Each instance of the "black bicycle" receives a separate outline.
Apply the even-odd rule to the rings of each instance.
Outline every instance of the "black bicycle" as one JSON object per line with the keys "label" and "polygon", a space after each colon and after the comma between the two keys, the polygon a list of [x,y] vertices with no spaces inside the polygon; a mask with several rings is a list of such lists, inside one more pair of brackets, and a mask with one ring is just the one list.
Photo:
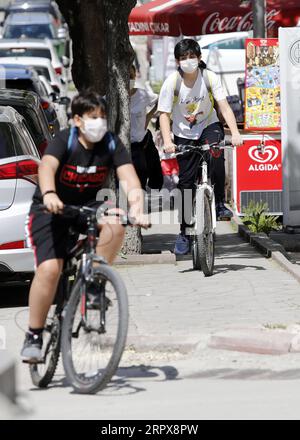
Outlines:
{"label": "black bicycle", "polygon": [[[65,375],[77,393],[95,393],[103,389],[113,376],[118,367],[125,346],[128,327],[128,303],[126,287],[119,274],[101,257],[96,255],[96,248],[98,232],[98,221],[104,216],[109,215],[108,207],[104,205],[97,210],[92,208],[66,205],[62,213],[78,213],[85,216],[87,223],[87,235],[85,239],[77,241],[78,234],[70,235],[70,246],[57,291],[55,303],[50,310],[44,330],[43,339],[43,358],[40,363],[29,365],[32,382],[39,387],[47,387],[54,375],[61,351]],[[125,215],[113,214],[120,218],[120,222],[125,226],[134,223]],[[97,298],[96,306],[88,302],[91,294]]]}

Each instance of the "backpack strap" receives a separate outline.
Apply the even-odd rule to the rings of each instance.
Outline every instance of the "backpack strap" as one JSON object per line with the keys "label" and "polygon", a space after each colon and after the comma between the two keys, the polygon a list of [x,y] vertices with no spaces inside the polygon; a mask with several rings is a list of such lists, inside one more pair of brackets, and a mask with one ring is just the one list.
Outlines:
{"label": "backpack strap", "polygon": [[208,69],[201,68],[201,73],[206,87],[208,91],[210,102],[211,100],[211,109],[209,114],[207,118],[208,123],[206,124],[209,125],[210,118],[213,112],[215,106],[215,102],[212,91],[211,79],[208,73]]}
{"label": "backpack strap", "polygon": [[76,144],[76,140],[78,139],[78,128],[74,126],[72,126],[69,134],[67,148],[68,154],[71,154],[75,148]]}
{"label": "backpack strap", "polygon": [[179,93],[183,79],[182,76],[179,71],[177,71],[174,83],[174,94],[173,103],[173,107],[177,104]]}
{"label": "backpack strap", "polygon": [[[68,155],[72,154],[72,153],[76,147],[76,142],[78,138],[78,128],[74,126],[72,127],[71,127],[68,139],[67,148]],[[114,137],[112,133],[111,132],[107,132],[104,138],[105,141],[108,146],[109,151],[111,155],[115,153],[116,147],[116,142]]]}

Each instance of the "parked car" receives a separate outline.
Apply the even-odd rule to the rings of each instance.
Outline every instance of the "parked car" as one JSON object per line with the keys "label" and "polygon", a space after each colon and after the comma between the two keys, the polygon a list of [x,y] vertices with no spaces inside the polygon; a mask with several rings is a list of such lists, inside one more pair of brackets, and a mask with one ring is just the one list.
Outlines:
{"label": "parked car", "polygon": [[48,39],[21,39],[17,40],[11,39],[0,39],[0,57],[41,57],[50,59],[56,73],[61,79],[64,84],[66,84],[68,79],[68,74],[67,70],[70,64],[70,60],[66,56],[62,56],[61,59],[59,57],[52,40]]}
{"label": "parked car", "polygon": [[17,66],[8,64],[4,65],[2,62],[0,73],[0,81],[2,81],[1,87],[3,88],[33,91],[39,96],[44,111],[52,134],[55,134],[60,128],[57,116],[55,109],[50,100],[44,87],[41,82],[37,73],[34,69],[26,66]]}
{"label": "parked car", "polygon": [[39,74],[37,75],[42,75],[46,77],[49,81],[58,94],[64,97],[67,93],[65,85],[61,81],[54,69],[51,62],[48,58],[34,57],[23,57],[25,56],[17,57],[19,56],[13,57],[0,57],[0,65],[10,65],[31,67]]}
{"label": "parked car", "polygon": [[238,95],[237,79],[245,75],[245,39],[250,36],[250,32],[236,32],[232,33],[207,35],[203,35],[198,42],[201,48],[203,62],[206,62],[208,68],[220,75],[224,88],[228,95]]}
{"label": "parked car", "polygon": [[39,97],[33,92],[16,90],[0,89],[0,106],[12,106],[18,113],[24,117],[24,121],[27,128],[31,135],[36,147],[41,155],[43,154],[49,142],[52,138],[46,117],[41,106]]}
{"label": "parked car", "polygon": [[54,18],[50,14],[44,13],[31,13],[23,12],[21,13],[15,13],[9,14],[4,23],[3,30],[3,38],[9,38],[16,39],[24,37],[31,38],[47,38],[54,39],[58,38],[56,26],[54,24]]}
{"label": "parked car", "polygon": [[71,101],[70,98],[66,97],[60,97],[56,90],[53,87],[45,76],[40,75],[39,77],[41,81],[46,89],[49,97],[51,98],[55,108],[58,118],[60,124],[60,128],[63,129],[68,127],[68,109]]}
{"label": "parked car", "polygon": [[40,162],[39,154],[31,137],[26,127],[24,119],[17,111],[12,108],[7,106],[3,107],[1,105],[0,110],[0,191],[1,195],[0,208],[0,221],[1,225],[0,234],[0,280],[2,281],[18,277],[26,279],[32,274],[34,267],[34,263],[32,250],[27,247],[25,240],[25,221],[30,205],[32,197],[36,187],[38,174],[38,166]]}
{"label": "parked car", "polygon": [[9,14],[13,13],[32,12],[45,12],[51,14],[54,18],[58,26],[62,26],[64,22],[63,16],[62,15],[56,2],[51,0],[29,0],[25,1],[23,0],[19,0],[9,5],[6,10],[5,17],[6,19]]}
{"label": "parked car", "polygon": [[60,56],[64,55],[69,38],[67,30],[58,26],[53,16],[49,13],[35,12],[30,13],[25,12],[21,13],[15,13],[9,14],[5,21],[3,26],[2,37],[5,38],[15,39],[24,38],[39,38],[37,39],[49,38],[53,41]]}

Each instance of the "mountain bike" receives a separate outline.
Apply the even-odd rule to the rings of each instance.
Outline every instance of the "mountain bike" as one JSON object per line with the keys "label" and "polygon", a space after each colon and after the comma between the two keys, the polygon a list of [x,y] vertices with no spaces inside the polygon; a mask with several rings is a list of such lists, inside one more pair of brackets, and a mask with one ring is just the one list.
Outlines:
{"label": "mountain bike", "polygon": [[217,151],[227,148],[233,148],[232,144],[226,141],[216,143],[206,144],[198,146],[190,145],[177,145],[174,156],[178,156],[190,153],[195,153],[200,155],[201,159],[199,163],[199,176],[195,186],[195,194],[193,198],[191,227],[186,228],[186,234],[189,235],[192,243],[192,250],[193,268],[196,270],[201,270],[205,276],[211,276],[214,270],[215,250],[216,211],[215,204],[214,190],[210,182],[208,175],[208,154],[213,150]]}
{"label": "mountain bike", "polygon": [[[93,208],[65,205],[63,214],[78,213],[86,217],[87,227],[86,238],[78,241],[78,234],[70,232],[70,244],[58,287],[55,301],[49,312],[43,335],[43,359],[39,364],[29,364],[31,377],[34,385],[44,388],[48,386],[54,376],[61,352],[66,377],[76,392],[81,393],[95,393],[103,389],[110,380],[117,369],[125,346],[128,326],[128,302],[126,288],[119,274],[106,263],[105,259],[96,255],[96,248],[98,232],[98,223],[101,218],[109,214],[109,208],[104,204],[97,210]],[[88,304],[88,295],[91,290],[98,296],[98,308],[90,308]],[[126,215],[112,214],[118,217],[124,226],[133,224],[133,219],[129,219]]]}

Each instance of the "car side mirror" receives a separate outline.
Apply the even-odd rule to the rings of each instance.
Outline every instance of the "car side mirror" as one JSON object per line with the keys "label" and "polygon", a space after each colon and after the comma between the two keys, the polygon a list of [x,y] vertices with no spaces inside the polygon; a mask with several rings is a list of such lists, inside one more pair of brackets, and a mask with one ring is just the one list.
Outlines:
{"label": "car side mirror", "polygon": [[62,59],[62,63],[65,68],[68,68],[70,65],[70,61],[68,57],[64,55],[63,57],[62,55],[61,61]]}
{"label": "car side mirror", "polygon": [[49,94],[49,96],[52,102],[58,102],[59,100],[59,96],[54,92],[53,92]]}
{"label": "car side mirror", "polygon": [[61,40],[66,40],[68,35],[68,31],[64,27],[60,27],[57,32],[57,38]]}
{"label": "car side mirror", "polygon": [[51,84],[52,88],[55,93],[55,94],[59,96],[60,95],[60,91],[59,87],[55,84]]}
{"label": "car side mirror", "polygon": [[66,97],[61,97],[59,103],[62,105],[69,106],[71,102],[71,99],[69,97],[65,96]]}

